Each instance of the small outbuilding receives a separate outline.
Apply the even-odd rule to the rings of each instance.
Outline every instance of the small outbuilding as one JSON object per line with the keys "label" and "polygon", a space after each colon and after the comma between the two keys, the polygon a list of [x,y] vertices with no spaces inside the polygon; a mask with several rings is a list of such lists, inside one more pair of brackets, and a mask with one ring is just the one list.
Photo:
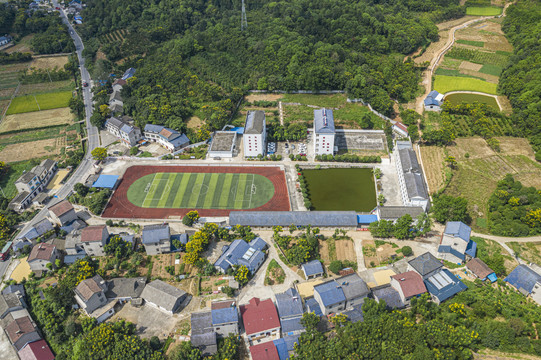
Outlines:
{"label": "small outbuilding", "polygon": [[166,312],[172,314],[178,311],[182,303],[186,298],[188,294],[184,291],[160,280],[156,280],[146,285],[141,295],[147,304]]}
{"label": "small outbuilding", "polygon": [[466,263],[466,267],[472,272],[475,277],[483,281],[487,279],[494,283],[498,279],[495,273],[488,265],[478,258],[473,258]]}
{"label": "small outbuilding", "polygon": [[97,188],[103,188],[114,189],[118,181],[119,176],[115,175],[100,175],[97,180],[93,183],[92,187]]}
{"label": "small outbuilding", "polygon": [[321,262],[318,260],[312,260],[312,261],[302,264],[301,267],[305,276],[306,280],[311,279],[324,275],[324,269]]}

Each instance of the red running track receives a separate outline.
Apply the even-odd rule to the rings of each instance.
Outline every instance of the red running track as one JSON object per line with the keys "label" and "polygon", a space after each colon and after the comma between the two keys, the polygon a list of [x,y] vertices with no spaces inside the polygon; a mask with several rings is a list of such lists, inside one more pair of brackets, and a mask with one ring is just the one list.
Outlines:
{"label": "red running track", "polygon": [[[123,176],[120,184],[115,191],[102,215],[105,218],[133,218],[156,219],[166,219],[172,216],[183,216],[188,212],[192,210],[197,210],[200,216],[229,216],[230,211],[290,211],[289,200],[285,176],[284,172],[277,167],[247,167],[201,166],[181,166],[133,166],[128,168]],[[271,181],[274,186],[275,190],[274,196],[265,204],[256,208],[243,210],[227,209],[182,209],[160,208],[143,208],[135,205],[128,201],[127,194],[128,189],[135,181],[143,176],[159,172],[218,173],[239,173],[258,174],[266,177]]]}

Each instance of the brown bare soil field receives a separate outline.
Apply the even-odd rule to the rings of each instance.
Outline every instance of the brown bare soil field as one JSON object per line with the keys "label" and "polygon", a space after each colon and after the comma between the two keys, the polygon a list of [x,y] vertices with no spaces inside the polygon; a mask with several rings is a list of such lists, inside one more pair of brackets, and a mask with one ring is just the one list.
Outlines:
{"label": "brown bare soil field", "polygon": [[493,150],[489,147],[484,139],[480,138],[457,138],[455,140],[456,146],[447,147],[450,155],[455,156],[457,161],[462,160],[467,160],[464,154],[469,153],[469,159],[484,158],[495,154]]}
{"label": "brown bare soil field", "polygon": [[[21,143],[8,145],[0,151],[0,161],[12,162],[28,160],[45,156],[57,155],[60,151],[60,147],[56,147],[56,139],[47,139],[31,142]],[[50,151],[46,149],[48,147]]]}
{"label": "brown bare soil field", "polygon": [[461,70],[466,70],[479,71],[482,67],[483,66],[482,64],[478,64],[466,61],[462,61],[458,68]]}
{"label": "brown bare soil field", "polygon": [[415,64],[420,64],[427,61],[431,61],[434,57],[434,55],[444,47],[446,42],[447,42],[448,36],[449,31],[445,30],[440,30],[439,33],[440,39],[436,42],[432,42],[421,56],[414,59]]}
{"label": "brown bare soil field", "polygon": [[251,94],[247,96],[246,95],[246,100],[250,102],[257,101],[276,101],[283,97],[283,95],[279,94]]}
{"label": "brown bare soil field", "polygon": [[46,110],[20,114],[8,115],[0,124],[0,133],[8,131],[27,129],[43,127],[47,126],[67,124],[71,122],[73,118],[69,108],[57,108],[59,109]]}
{"label": "brown bare soil field", "polygon": [[32,50],[30,48],[30,40],[34,37],[33,33],[32,35],[28,35],[22,38],[18,44],[9,48],[4,51],[9,54],[16,52],[18,52],[29,53],[34,54]]}
{"label": "brown bare soil field", "polygon": [[330,259],[329,254],[327,241],[319,240],[319,252],[321,260],[326,264],[328,264],[330,263]]}
{"label": "brown bare soil field", "polygon": [[356,253],[355,252],[354,245],[353,241],[349,240],[337,240],[335,241],[336,249],[336,255],[338,260],[347,260],[355,262],[357,261]]}
{"label": "brown bare soil field", "polygon": [[68,63],[68,56],[58,56],[54,57],[46,57],[34,58],[30,64],[30,68],[41,69],[55,69],[53,68],[63,69],[64,65]]}
{"label": "brown bare soil field", "polygon": [[495,139],[500,141],[501,152],[507,155],[524,155],[534,160],[534,152],[529,143],[527,139],[523,138],[507,137],[499,137]]}
{"label": "brown bare soil field", "polygon": [[187,127],[190,128],[199,128],[205,123],[200,118],[196,116],[192,116],[188,121],[187,123]]}
{"label": "brown bare soil field", "polygon": [[41,92],[46,92],[61,89],[65,89],[71,85],[72,81],[70,80],[66,80],[62,81],[59,81],[42,83],[21,85],[17,94],[19,96],[38,93]]}
{"label": "brown bare soil field", "polygon": [[445,157],[443,148],[436,146],[420,146],[421,155],[424,166],[425,176],[427,180],[429,189],[431,193],[437,192],[444,184],[444,167],[443,162]]}

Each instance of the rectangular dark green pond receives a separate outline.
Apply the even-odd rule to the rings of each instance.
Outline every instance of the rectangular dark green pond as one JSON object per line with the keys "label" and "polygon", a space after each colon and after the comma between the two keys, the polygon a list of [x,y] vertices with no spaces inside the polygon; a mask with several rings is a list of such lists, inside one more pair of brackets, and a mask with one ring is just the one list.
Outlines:
{"label": "rectangular dark green pond", "polygon": [[374,181],[371,168],[346,168],[344,169],[336,169],[302,170],[306,181],[311,203],[315,210],[322,210],[333,211],[340,210],[344,211],[351,210],[361,212],[365,212],[373,210],[377,204]]}

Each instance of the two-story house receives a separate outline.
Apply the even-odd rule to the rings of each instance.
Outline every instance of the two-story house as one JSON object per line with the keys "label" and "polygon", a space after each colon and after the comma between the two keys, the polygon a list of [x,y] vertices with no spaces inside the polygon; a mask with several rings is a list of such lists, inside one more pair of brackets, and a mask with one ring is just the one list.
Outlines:
{"label": "two-story house", "polygon": [[442,262],[435,257],[431,253],[427,252],[423,254],[408,262],[408,271],[415,271],[425,280],[436,273],[440,271],[443,266]]}
{"label": "two-story house", "polygon": [[409,305],[412,298],[420,296],[422,294],[427,292],[426,287],[421,276],[417,272],[413,271],[408,271],[403,273],[392,275],[390,285],[398,292],[400,297],[402,301],[405,305]]}
{"label": "two-story house", "polygon": [[370,290],[364,280],[356,273],[352,273],[326,282],[318,285],[314,287],[314,299],[318,302],[323,313],[327,315],[334,313],[339,313],[349,308],[357,307],[363,304],[366,299],[370,294]]}
{"label": "two-story house", "polygon": [[266,257],[265,253],[263,252],[268,246],[265,241],[258,237],[249,243],[241,239],[234,240],[230,245],[227,245],[222,248],[222,254],[214,264],[215,269],[225,274],[229,268],[235,266],[246,266],[253,275],[263,263]]}
{"label": "two-story house", "polygon": [[470,239],[471,232],[471,228],[462,222],[456,221],[451,221],[446,224],[445,229],[441,237],[437,257],[454,263],[461,264],[465,261],[475,257],[476,253],[477,244]]}
{"label": "two-story house", "polygon": [[38,329],[32,319],[28,316],[16,319],[6,326],[5,331],[11,343],[18,352],[28,344],[41,339],[41,335],[39,334]]}
{"label": "two-story house", "polygon": [[314,136],[314,151],[315,155],[333,155],[334,153],[335,136],[336,134],[334,122],[333,111],[330,109],[314,109],[314,124],[313,128]]}
{"label": "two-story house", "polygon": [[159,125],[147,124],[144,129],[144,135],[145,139],[151,141],[155,142],[172,152],[180,149],[188,145],[189,145],[189,140],[186,135],[182,134],[175,130],[168,128]]}
{"label": "two-story house", "polygon": [[129,124],[121,119],[116,117],[110,117],[105,123],[105,129],[110,133],[119,138],[121,142],[127,146],[132,147],[136,145],[142,138],[141,130],[137,127]]}
{"label": "two-story house", "polygon": [[109,235],[106,225],[97,225],[95,226],[89,226],[81,230],[80,237],[80,242],[81,246],[89,256],[105,256],[105,251],[104,247],[107,243]]}
{"label": "two-story house", "polygon": [[258,110],[256,111],[248,111],[246,118],[246,121],[243,138],[244,144],[244,157],[256,157],[259,155],[265,155],[266,137],[266,125],[265,112]]}
{"label": "two-story house", "polygon": [[19,194],[9,203],[9,208],[15,211],[19,212],[31,205],[33,199],[44,190],[55,173],[57,169],[57,164],[54,160],[46,159],[41,162],[41,163],[22,175],[16,180],[15,185]]}
{"label": "two-story house", "polygon": [[237,308],[234,300],[224,300],[222,301],[216,301],[211,303],[211,314],[213,330],[215,331],[218,336],[225,337],[229,336],[231,334],[238,335],[239,331],[239,316]]}
{"label": "two-story house", "polygon": [[24,309],[25,305],[21,299],[17,294],[13,293],[5,294],[0,295],[0,319],[3,319],[11,312]]}
{"label": "two-story house", "polygon": [[64,200],[52,206],[48,209],[49,215],[53,222],[60,226],[64,226],[77,219],[78,219],[75,210],[70,202],[66,200]]}
{"label": "two-story house", "polygon": [[99,275],[95,275],[94,277],[81,281],[74,290],[75,294],[75,299],[79,306],[84,310],[86,314],[97,319],[98,322],[102,322],[114,314],[114,310],[113,307],[116,301],[109,303],[105,295],[107,288],[107,284],[103,278]]}
{"label": "two-story house", "polygon": [[31,269],[35,273],[40,274],[49,270],[50,269],[46,266],[51,263],[50,267],[55,268],[55,262],[60,256],[59,252],[53,244],[45,243],[39,243],[33,247],[28,257],[27,261]]}
{"label": "two-story house", "polygon": [[147,255],[154,255],[171,252],[171,247],[170,228],[168,224],[159,224],[155,225],[150,225],[144,226],[142,233],[142,243],[145,247]]}
{"label": "two-story house", "polygon": [[241,305],[240,308],[240,312],[243,322],[247,338],[253,344],[269,341],[280,337],[280,320],[275,306],[271,299],[261,300],[255,297],[249,300],[249,304]]}
{"label": "two-story house", "polygon": [[203,312],[197,312],[191,313],[191,317],[190,321],[191,325],[191,333],[190,340],[192,345],[200,350],[203,356],[210,356],[216,354],[217,350],[217,335],[212,324],[212,315],[210,311]]}
{"label": "two-story house", "polygon": [[291,288],[282,293],[276,294],[276,305],[281,325],[282,336],[284,337],[298,335],[305,330],[301,323],[301,321],[304,311],[302,300],[296,289]]}

